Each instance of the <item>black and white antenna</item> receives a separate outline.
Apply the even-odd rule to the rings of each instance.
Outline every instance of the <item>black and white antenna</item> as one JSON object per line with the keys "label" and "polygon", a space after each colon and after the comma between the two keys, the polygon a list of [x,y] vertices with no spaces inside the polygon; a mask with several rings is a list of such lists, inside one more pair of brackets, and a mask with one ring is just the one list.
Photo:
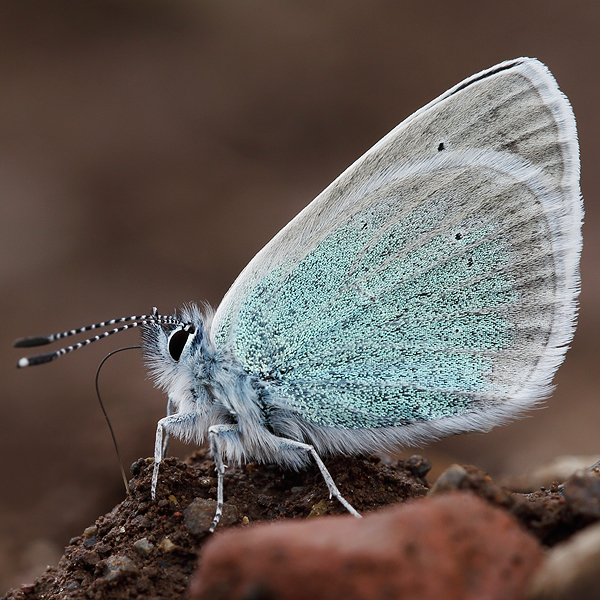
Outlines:
{"label": "black and white antenna", "polygon": [[25,337],[14,341],[14,347],[23,348],[35,347],[49,344],[61,339],[82,333],[115,325],[125,323],[108,331],[103,332],[76,344],[65,347],[55,351],[22,358],[18,362],[16,367],[20,368],[47,363],[60,357],[99,340],[128,329],[151,323],[162,324],[181,324],[180,319],[175,316],[160,315],[155,307],[152,314],[126,317],[105,321],[75,329],[49,335]]}

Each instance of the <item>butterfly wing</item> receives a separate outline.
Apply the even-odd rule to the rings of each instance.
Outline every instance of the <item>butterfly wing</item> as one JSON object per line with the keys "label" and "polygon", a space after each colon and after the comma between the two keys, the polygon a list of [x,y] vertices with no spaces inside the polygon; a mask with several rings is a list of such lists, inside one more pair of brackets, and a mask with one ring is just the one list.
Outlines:
{"label": "butterfly wing", "polygon": [[465,80],[405,120],[348,169],[262,249],[239,276],[218,308],[211,329],[217,345],[230,347],[246,371],[262,379],[271,402],[287,410],[321,448],[356,449],[415,441],[468,430],[486,429],[516,415],[549,394],[551,380],[563,357],[574,330],[583,208],[579,190],[579,161],[575,121],[569,105],[549,71],[537,60],[524,58],[506,62]]}

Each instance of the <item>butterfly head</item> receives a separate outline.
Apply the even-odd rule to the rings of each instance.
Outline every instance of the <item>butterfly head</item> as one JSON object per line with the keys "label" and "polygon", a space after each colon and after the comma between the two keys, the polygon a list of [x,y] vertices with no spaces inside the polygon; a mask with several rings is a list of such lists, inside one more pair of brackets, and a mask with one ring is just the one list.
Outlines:
{"label": "butterfly head", "polygon": [[175,382],[183,380],[191,380],[199,375],[205,367],[204,357],[206,353],[207,337],[206,333],[211,315],[209,311],[203,312],[195,305],[189,305],[168,319],[161,317],[154,319],[149,319],[142,325],[143,352],[150,371],[158,386],[166,390],[172,389]]}

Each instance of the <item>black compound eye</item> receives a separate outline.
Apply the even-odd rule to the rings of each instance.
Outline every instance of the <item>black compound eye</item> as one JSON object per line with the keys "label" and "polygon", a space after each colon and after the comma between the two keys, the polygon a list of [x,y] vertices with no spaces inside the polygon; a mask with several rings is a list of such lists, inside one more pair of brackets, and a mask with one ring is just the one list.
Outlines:
{"label": "black compound eye", "polygon": [[195,333],[195,329],[191,328],[186,328],[175,331],[169,338],[168,347],[169,353],[173,359],[177,362],[180,358],[188,338]]}

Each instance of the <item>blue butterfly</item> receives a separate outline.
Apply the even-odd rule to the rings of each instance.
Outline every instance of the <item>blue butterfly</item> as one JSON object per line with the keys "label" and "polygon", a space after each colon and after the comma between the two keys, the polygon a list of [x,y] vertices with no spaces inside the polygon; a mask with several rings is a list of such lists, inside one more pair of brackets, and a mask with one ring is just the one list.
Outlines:
{"label": "blue butterfly", "polygon": [[[158,386],[168,394],[167,416],[158,422],[152,490],[155,497],[159,472],[169,435],[200,444],[208,438],[218,474],[216,526],[222,511],[224,459],[235,462],[255,460],[299,469],[315,459],[331,492],[352,514],[359,515],[340,493],[319,455],[386,451],[457,433],[487,430],[519,415],[551,393],[551,381],[573,336],[576,318],[583,209],[579,186],[579,159],[575,120],[569,104],[546,67],[535,59],[521,58],[499,64],[460,83],[406,119],[350,167],[263,248],[239,276],[216,311],[191,305],[170,317],[154,313],[110,321],[62,334],[21,340],[19,346],[36,345],[100,326],[126,323],[91,340],[142,325],[144,354]],[[56,352],[20,360],[19,367],[45,362],[90,342],[86,341]]]}

